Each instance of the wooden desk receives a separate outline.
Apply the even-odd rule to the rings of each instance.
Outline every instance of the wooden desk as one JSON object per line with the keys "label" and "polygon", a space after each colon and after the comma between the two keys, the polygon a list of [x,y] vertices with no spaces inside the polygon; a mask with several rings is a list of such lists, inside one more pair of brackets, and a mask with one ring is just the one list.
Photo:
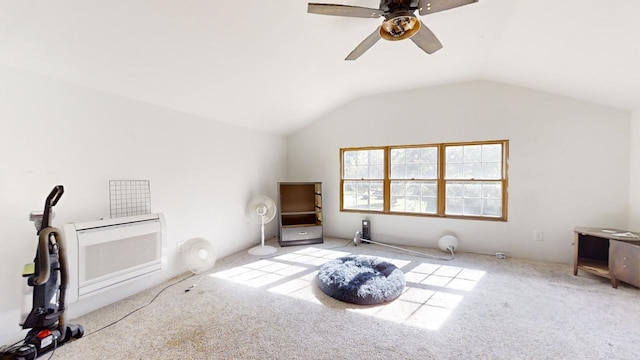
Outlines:
{"label": "wooden desk", "polygon": [[574,275],[578,275],[578,269],[600,276],[611,279],[612,287],[617,288],[620,280],[640,288],[640,235],[636,232],[631,232],[636,237],[620,235],[630,233],[626,230],[600,228],[577,227],[573,230],[575,235],[574,250]]}

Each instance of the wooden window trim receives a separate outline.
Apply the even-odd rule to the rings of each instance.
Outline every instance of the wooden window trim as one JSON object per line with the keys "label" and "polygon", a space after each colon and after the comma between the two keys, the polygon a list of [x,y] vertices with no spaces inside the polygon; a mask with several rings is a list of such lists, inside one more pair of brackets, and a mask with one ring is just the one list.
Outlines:
{"label": "wooden window trim", "polygon": [[[508,168],[509,140],[491,140],[487,141],[457,142],[413,145],[396,145],[341,148],[339,153],[340,169],[340,212],[346,212],[381,214],[405,216],[452,218],[458,219],[507,222],[508,216]],[[438,186],[437,197],[437,210],[435,214],[414,213],[391,211],[391,188],[390,155],[391,149],[415,148],[418,147],[437,147],[438,151],[437,177],[435,180]],[[446,159],[446,147],[451,146],[485,145],[496,144],[502,145],[502,170],[501,179],[445,179]],[[446,215],[446,182],[490,182],[500,182],[502,186],[502,216],[498,217],[462,215]],[[344,153],[350,151],[360,151],[363,150],[384,150],[384,179],[344,179]],[[344,181],[383,181],[383,210],[344,209],[344,185]],[[433,179],[406,179],[410,181],[428,180],[433,182]],[[402,179],[394,179],[395,182]]]}

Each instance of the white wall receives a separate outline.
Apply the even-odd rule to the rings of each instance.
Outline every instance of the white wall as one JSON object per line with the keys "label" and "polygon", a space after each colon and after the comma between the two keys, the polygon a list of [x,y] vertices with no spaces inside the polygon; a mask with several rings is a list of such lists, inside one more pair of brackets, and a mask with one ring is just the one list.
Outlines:
{"label": "white wall", "polygon": [[640,231],[640,108],[632,112],[631,128],[630,133],[631,138],[630,173],[630,186],[629,209],[629,223],[628,228],[635,231]]}
{"label": "white wall", "polygon": [[[56,216],[53,225],[61,228],[65,223],[109,216],[108,183],[110,179],[150,179],[152,212],[164,212],[167,224],[164,254],[167,262],[162,274],[116,292],[102,296],[89,307],[101,306],[185,271],[177,256],[177,243],[195,237],[203,237],[212,241],[220,258],[258,243],[260,238],[259,226],[247,223],[245,207],[250,197],[257,194],[276,195],[276,182],[284,180],[285,153],[286,147],[284,138],[264,134],[73,86],[10,68],[0,66],[0,226],[2,230],[0,252],[0,285],[2,289],[0,300],[0,344],[12,342],[25,335],[19,331],[23,264],[33,261],[37,242],[34,225],[27,220],[30,211],[42,209],[46,197],[55,184],[65,185],[65,193],[55,208]],[[267,229],[267,236],[276,235],[276,225],[272,222]],[[70,316],[76,316],[88,309],[74,312],[75,303],[70,306]]]}
{"label": "white wall", "polygon": [[[461,251],[484,253],[506,252],[509,256],[564,262],[572,262],[573,227],[581,226],[627,227],[629,190],[630,113],[562,97],[486,81],[474,81],[463,83],[362,98],[336,109],[311,125],[288,138],[288,179],[292,181],[322,181],[326,236],[350,238],[359,229],[363,218],[371,219],[372,239],[395,244],[437,247],[437,239],[448,232],[459,236]],[[421,144],[502,139],[510,139],[508,222],[500,222],[339,212],[339,148],[344,147]],[[534,241],[534,230],[544,231],[544,241]]]}

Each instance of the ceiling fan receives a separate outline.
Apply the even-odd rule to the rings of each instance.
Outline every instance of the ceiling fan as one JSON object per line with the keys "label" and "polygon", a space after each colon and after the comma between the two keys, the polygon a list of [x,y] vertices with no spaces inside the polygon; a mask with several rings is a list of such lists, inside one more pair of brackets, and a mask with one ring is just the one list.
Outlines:
{"label": "ceiling fan", "polygon": [[426,15],[477,2],[479,0],[381,0],[378,9],[347,5],[312,3],[308,3],[308,13],[350,17],[373,18],[385,17],[385,21],[370,35],[363,41],[347,56],[345,60],[355,60],[376,43],[381,38],[392,41],[410,38],[420,48],[430,55],[443,47],[435,35],[415,16],[415,11],[418,10],[419,15]]}

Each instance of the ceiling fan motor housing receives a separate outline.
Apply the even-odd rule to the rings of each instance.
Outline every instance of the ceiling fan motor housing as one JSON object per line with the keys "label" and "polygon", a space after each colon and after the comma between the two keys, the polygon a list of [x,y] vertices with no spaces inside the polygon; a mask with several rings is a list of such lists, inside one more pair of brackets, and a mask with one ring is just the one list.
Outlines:
{"label": "ceiling fan motor housing", "polygon": [[406,39],[411,37],[420,30],[421,23],[414,14],[415,10],[419,7],[419,0],[381,0],[380,6],[380,10],[384,11],[385,20],[380,28],[379,34],[383,39],[393,41]]}
{"label": "ceiling fan motor housing", "polygon": [[381,0],[380,4],[379,9],[385,12],[385,14],[393,14],[400,11],[410,11],[412,14],[419,6],[419,0]]}
{"label": "ceiling fan motor housing", "polygon": [[390,15],[391,17],[386,20],[381,26],[379,31],[380,35],[383,39],[393,41],[406,39],[411,37],[419,31],[421,26],[421,22],[412,13],[403,12]]}

